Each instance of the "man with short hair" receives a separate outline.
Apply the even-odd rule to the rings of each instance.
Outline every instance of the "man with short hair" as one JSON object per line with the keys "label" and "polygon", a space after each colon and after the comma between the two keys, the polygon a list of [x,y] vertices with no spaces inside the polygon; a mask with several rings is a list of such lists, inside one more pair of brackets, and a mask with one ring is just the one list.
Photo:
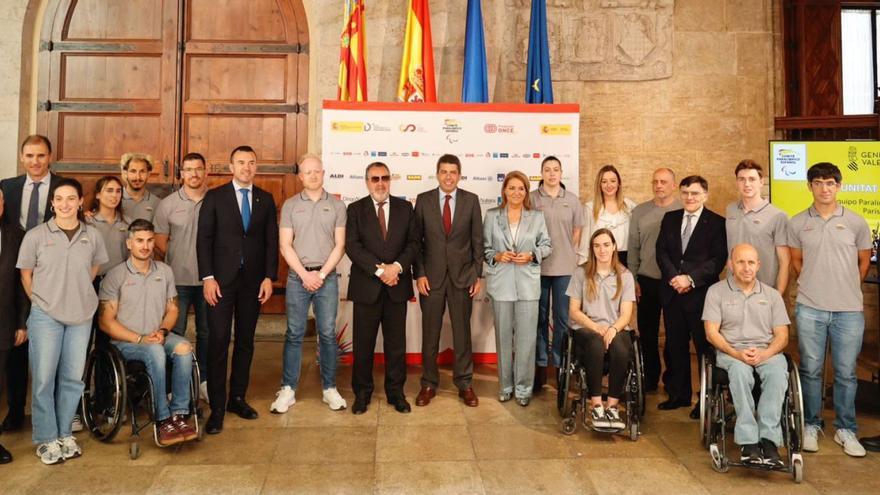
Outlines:
{"label": "man with short hair", "polygon": [[121,202],[124,216],[131,220],[144,219],[152,222],[157,208],[160,201],[159,197],[152,194],[147,187],[153,167],[153,159],[148,155],[140,153],[126,153],[121,158],[122,179],[125,184]]}
{"label": "man with short hair", "polygon": [[[0,188],[5,199],[5,214],[2,218],[3,224],[15,226],[24,232],[52,218],[50,191],[62,177],[50,171],[52,156],[51,142],[43,135],[29,135],[23,142],[20,149],[20,166],[26,173],[0,181]],[[0,429],[7,431],[14,431],[22,429],[28,390],[29,348],[26,329],[22,327],[15,332],[15,346],[11,349],[6,367],[7,397],[8,411]]]}
{"label": "man with short hair", "polygon": [[[190,391],[192,372],[192,345],[184,338],[169,331],[176,322],[178,315],[175,284],[172,269],[164,263],[153,259],[154,241],[154,226],[148,221],[139,218],[130,224],[126,244],[130,252],[128,260],[112,268],[102,280],[100,289],[99,324],[126,360],[138,360],[144,363],[153,385],[152,393],[158,441],[163,447],[197,438],[197,432],[188,422],[187,417],[190,411]],[[166,385],[166,360],[171,360],[171,399],[169,404]]]}
{"label": "man with short hair", "polygon": [[[788,371],[786,359],[782,353],[787,345],[789,320],[782,297],[779,292],[759,279],[761,265],[758,250],[749,244],[739,244],[733,248],[728,266],[730,277],[712,285],[707,292],[702,316],[707,340],[717,350],[716,366],[727,371],[730,391],[736,413],[734,436],[735,443],[741,446],[741,461],[747,463],[762,463],[774,466],[783,465],[777,449],[783,444],[781,420],[783,403],[788,383]],[[755,373],[758,375],[761,393],[758,401],[756,419],[753,393]]]}
{"label": "man with short hair", "polygon": [[764,185],[764,177],[763,168],[752,160],[747,159],[740,162],[735,169],[736,184],[740,200],[728,204],[726,211],[726,228],[728,251],[732,251],[735,246],[745,243],[752,245],[757,251],[762,262],[762,268],[758,274],[759,281],[774,287],[784,295],[788,283],[790,266],[790,253],[787,236],[788,217],[784,212],[761,196],[761,190]]}
{"label": "man with short hair", "polygon": [[842,446],[845,453],[856,458],[867,454],[855,435],[857,430],[855,401],[857,388],[856,365],[864,334],[863,294],[860,288],[869,268],[872,240],[868,224],[861,216],[837,203],[837,197],[842,181],[841,170],[833,163],[821,162],[810,167],[807,173],[808,186],[813,196],[813,203],[809,208],[793,217],[789,223],[789,240],[792,262],[797,278],[796,318],[800,356],[800,373],[803,386],[805,431],[803,449],[808,452],[818,451],[818,435],[822,430],[822,388],[826,349],[829,343],[834,372],[835,442]]}
{"label": "man with short hair", "polygon": [[303,185],[303,190],[285,201],[282,208],[279,235],[281,253],[289,268],[286,293],[287,327],[282,358],[282,383],[269,410],[274,413],[285,413],[296,401],[295,395],[300,377],[303,338],[306,332],[309,307],[313,307],[319,343],[319,365],[323,392],[321,400],[333,410],[345,409],[347,404],[336,389],[336,372],[338,353],[336,322],[339,299],[337,265],[345,252],[346,207],[344,203],[324,190],[324,168],[319,156],[308,154],[300,160],[298,176]]}
{"label": "man with short hair", "polygon": [[420,391],[416,400],[416,406],[427,406],[435,395],[439,384],[437,360],[444,311],[448,307],[451,322],[455,360],[453,370],[453,380],[459,396],[468,407],[476,407],[479,401],[472,388],[473,366],[471,334],[471,318],[473,298],[479,293],[483,262],[483,240],[481,211],[478,196],[457,187],[461,177],[461,163],[457,155],[445,154],[437,161],[436,172],[439,187],[419,194],[415,206],[415,216],[421,248],[413,266],[422,310],[422,347],[423,373]]}
{"label": "man with short hair", "polygon": [[199,277],[196,247],[199,214],[204,196],[207,192],[207,178],[208,172],[205,159],[200,153],[188,153],[183,157],[180,172],[182,185],[179,189],[160,201],[155,213],[154,224],[156,229],[155,246],[160,258],[167,262],[173,270],[176,286],[179,312],[178,319],[172,330],[175,334],[186,337],[188,310],[192,306],[194,310],[196,334],[196,352],[201,374],[200,394],[207,401],[207,378],[209,374],[208,355],[208,342],[207,305],[204,297],[202,283]]}
{"label": "man with short hair", "polygon": [[628,247],[628,268],[636,277],[636,293],[638,300],[637,320],[645,367],[645,392],[657,391],[660,378],[661,366],[659,352],[659,332],[661,311],[660,292],[662,274],[656,260],[656,242],[659,234],[661,220],[667,212],[681,208],[681,204],[675,194],[675,176],[673,170],[664,167],[654,171],[652,178],[653,199],[640,204],[633,209],[630,221]]}

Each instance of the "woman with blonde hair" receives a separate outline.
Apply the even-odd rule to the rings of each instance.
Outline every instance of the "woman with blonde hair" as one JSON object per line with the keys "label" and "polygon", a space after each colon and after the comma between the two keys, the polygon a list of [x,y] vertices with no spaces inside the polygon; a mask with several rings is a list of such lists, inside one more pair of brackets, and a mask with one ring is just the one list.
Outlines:
{"label": "woman with blonde hair", "polygon": [[593,200],[584,204],[584,214],[585,222],[578,251],[578,264],[583,264],[588,260],[590,251],[589,240],[594,232],[602,228],[608,229],[618,241],[618,256],[621,263],[627,266],[627,244],[630,218],[637,203],[623,196],[621,176],[617,169],[612,165],[605,165],[599,169],[595,182]]}

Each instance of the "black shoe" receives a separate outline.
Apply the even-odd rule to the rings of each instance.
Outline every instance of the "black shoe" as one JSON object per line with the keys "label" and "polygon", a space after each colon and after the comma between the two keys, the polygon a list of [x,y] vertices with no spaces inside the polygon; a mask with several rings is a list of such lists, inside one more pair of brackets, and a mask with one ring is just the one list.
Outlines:
{"label": "black shoe", "polygon": [[387,401],[389,404],[393,405],[396,411],[400,413],[411,413],[411,406],[403,396],[398,397],[388,398]]}
{"label": "black shoe", "polygon": [[24,415],[14,414],[7,414],[0,427],[3,431],[12,432],[17,431],[22,429],[24,421]]}
{"label": "black shoe", "polygon": [[214,435],[219,434],[223,430],[224,414],[222,411],[215,411],[211,413],[211,414],[205,425],[205,430],[207,434]]}
{"label": "black shoe", "polygon": [[689,418],[693,420],[699,420],[700,418],[700,405],[698,401],[689,413]]}
{"label": "black shoe", "polygon": [[547,381],[548,371],[547,367],[543,366],[536,366],[535,370],[535,374],[533,388],[534,392],[541,392],[543,388]]}
{"label": "black shoe", "polygon": [[370,402],[370,399],[361,397],[356,397],[353,405],[351,410],[354,415],[358,415],[363,414],[367,411],[368,406]]}
{"label": "black shoe", "polygon": [[865,449],[871,451],[876,452],[880,452],[880,435],[872,437],[864,437],[859,440]]}
{"label": "black shoe", "polygon": [[13,458],[10,452],[6,449],[0,443],[0,464],[7,464],[12,462]]}
{"label": "black shoe", "polygon": [[741,446],[741,462],[744,463],[756,464],[760,464],[762,461],[761,447],[757,444],[749,444]]}
{"label": "black shoe", "polygon": [[673,399],[669,399],[665,401],[658,404],[658,409],[663,410],[671,410],[686,407],[690,407],[691,405],[690,401],[684,401]]}
{"label": "black shoe", "polygon": [[226,410],[236,414],[242,418],[248,420],[254,420],[258,418],[258,413],[245,401],[243,397],[232,397],[227,404]]}
{"label": "black shoe", "polygon": [[763,463],[775,467],[783,466],[784,465],[781,459],[776,445],[768,439],[762,438],[760,441]]}

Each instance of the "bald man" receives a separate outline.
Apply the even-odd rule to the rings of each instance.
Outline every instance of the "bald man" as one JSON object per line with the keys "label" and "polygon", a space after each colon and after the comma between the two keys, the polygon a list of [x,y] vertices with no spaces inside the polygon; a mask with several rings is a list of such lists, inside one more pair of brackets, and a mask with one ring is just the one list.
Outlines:
{"label": "bald man", "polygon": [[[775,288],[758,280],[757,275],[761,264],[756,248],[748,244],[739,244],[733,248],[727,268],[732,275],[709,288],[704,305],[702,317],[708,342],[717,350],[716,365],[728,372],[730,390],[737,416],[734,434],[735,443],[741,447],[741,460],[745,463],[760,463],[777,466],[782,464],[777,448],[783,443],[781,423],[782,406],[787,387],[787,363],[782,353],[787,344],[789,319],[781,296]],[[752,392],[756,373],[760,381],[761,393],[757,406],[757,418]]]}

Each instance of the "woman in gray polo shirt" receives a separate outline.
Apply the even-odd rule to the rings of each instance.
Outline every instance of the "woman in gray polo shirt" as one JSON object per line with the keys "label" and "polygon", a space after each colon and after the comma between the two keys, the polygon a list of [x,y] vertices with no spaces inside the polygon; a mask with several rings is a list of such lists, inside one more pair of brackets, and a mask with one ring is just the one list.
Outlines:
{"label": "woman in gray polo shirt", "polygon": [[[602,228],[590,235],[588,262],[575,270],[566,294],[570,297],[570,325],[574,332],[576,353],[586,369],[588,391],[590,395],[592,425],[597,428],[610,428],[621,429],[625,427],[618,410],[619,398],[624,390],[628,366],[633,352],[631,337],[628,333],[635,301],[635,285],[632,273],[623,266],[618,257],[617,244],[611,230]],[[605,354],[609,354],[609,386],[607,404],[602,404],[602,382]]]}
{"label": "woman in gray polo shirt", "polygon": [[84,386],[82,379],[92,320],[99,301],[91,283],[100,265],[108,261],[103,239],[95,228],[85,223],[82,213],[83,194],[81,184],[74,179],[62,178],[50,193],[53,216],[50,220],[28,231],[23,240],[17,263],[25,290],[33,303],[27,323],[30,346],[29,351],[32,382],[32,404],[33,442],[38,445],[37,455],[44,464],[53,464],[81,455],[82,451],[72,435],[71,424]]}

